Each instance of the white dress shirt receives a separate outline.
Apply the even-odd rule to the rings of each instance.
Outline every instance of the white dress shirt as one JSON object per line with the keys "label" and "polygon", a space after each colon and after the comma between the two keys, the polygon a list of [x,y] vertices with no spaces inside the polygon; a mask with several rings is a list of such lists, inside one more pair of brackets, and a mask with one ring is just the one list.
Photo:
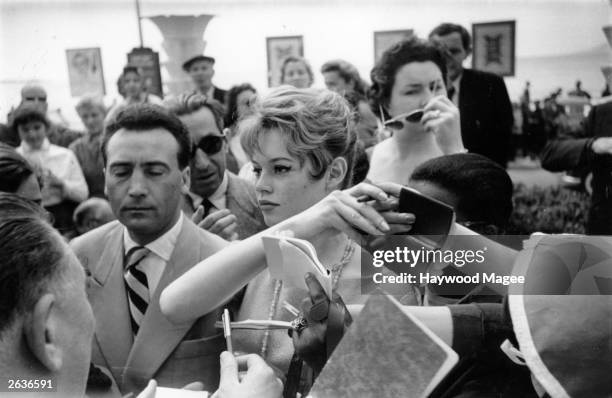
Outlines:
{"label": "white dress shirt", "polygon": [[[221,183],[215,192],[208,197],[208,199],[216,210],[219,210],[227,208],[227,193],[229,178],[226,170],[224,173],[223,179]],[[191,199],[194,211],[202,204],[204,198],[195,193],[190,191],[188,194]]]}
{"label": "white dress shirt", "polygon": [[[184,217],[182,211],[179,218],[173,227],[164,234],[149,244],[144,246],[151,251],[135,268],[146,274],[149,291],[149,296],[152,300],[166,265],[170,258],[175,247],[177,240],[182,228]],[[131,238],[126,228],[124,227],[123,239],[124,243],[124,257],[133,247],[141,246]]]}

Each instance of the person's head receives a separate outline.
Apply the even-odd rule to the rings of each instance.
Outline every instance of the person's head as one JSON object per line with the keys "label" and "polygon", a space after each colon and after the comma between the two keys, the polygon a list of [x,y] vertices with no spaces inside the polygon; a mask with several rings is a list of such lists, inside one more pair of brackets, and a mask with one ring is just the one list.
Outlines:
{"label": "person's head", "polygon": [[14,129],[18,132],[20,139],[33,149],[37,150],[41,148],[47,135],[50,123],[45,114],[38,105],[31,103],[23,103],[14,111],[12,123]]}
{"label": "person's head", "polygon": [[208,90],[212,85],[212,81],[215,71],[214,69],[215,59],[209,56],[200,55],[200,56],[193,57],[186,61],[182,66],[183,70],[190,76],[197,88],[201,91]]}
{"label": "person's head", "polygon": [[142,76],[137,67],[132,66],[128,66],[124,67],[122,74],[120,78],[123,93],[126,98],[139,98],[144,88],[144,80]]}
{"label": "person's head", "polygon": [[308,88],[314,83],[314,76],[311,68],[308,62],[304,58],[295,56],[289,56],[283,60],[281,67],[281,76],[280,83],[290,85],[296,88]]}
{"label": "person's head", "polygon": [[42,198],[40,186],[41,186],[34,169],[25,158],[24,158],[13,148],[0,142],[0,192],[14,193],[39,205],[41,204]]}
{"label": "person's head", "polygon": [[324,78],[325,84],[328,89],[343,95],[349,94],[355,92],[360,95],[365,96],[366,92],[366,86],[360,76],[356,67],[344,60],[331,60],[322,65],[321,72]]}
{"label": "person's head", "polygon": [[34,104],[40,107],[41,111],[46,114],[48,109],[47,94],[44,88],[37,84],[27,84],[22,88],[21,93],[21,104],[28,103]]}
{"label": "person's head", "polygon": [[57,396],[84,396],[91,354],[91,345],[94,329],[94,319],[86,294],[86,277],[82,266],[62,238],[45,219],[44,211],[38,206],[16,195],[0,192],[0,373],[6,376],[14,375],[20,379],[52,379]]}
{"label": "person's head", "polygon": [[98,134],[102,132],[104,125],[104,121],[106,114],[106,108],[102,99],[103,98],[92,96],[86,96],[79,100],[75,108],[86,129],[89,134]]}
{"label": "person's head", "polygon": [[74,211],[73,216],[73,220],[78,234],[81,235],[115,219],[109,202],[103,198],[92,197],[80,203]]}
{"label": "person's head", "polygon": [[253,113],[242,120],[239,125],[242,146],[251,160],[257,177],[256,188],[257,197],[267,225],[273,225],[310,207],[334,190],[348,187],[351,183],[356,139],[354,133],[349,128],[351,113],[349,106],[341,96],[328,90],[301,89],[285,86],[273,91],[257,103]]}
{"label": "person's head", "polygon": [[[372,109],[379,117],[387,119],[422,108],[435,96],[446,95],[446,64],[444,54],[440,47],[432,43],[414,37],[397,43],[385,51],[371,72],[371,79],[373,83],[369,91],[370,104]],[[420,122],[405,122],[405,129],[424,131],[424,128]]]}
{"label": "person's head", "polygon": [[118,112],[106,127],[101,145],[105,168],[105,191],[115,215],[120,222],[125,225],[134,240],[143,245],[156,239],[172,227],[180,215],[182,195],[189,189],[190,176],[189,165],[191,150],[191,143],[188,131],[178,118],[162,107],[149,104],[137,104],[126,107]]}
{"label": "person's head", "polygon": [[471,54],[471,37],[468,31],[461,25],[449,23],[443,23],[434,28],[429,35],[430,39],[442,45],[447,50],[447,64],[449,79],[454,80],[460,76],[463,70],[463,62]]}
{"label": "person's head", "polygon": [[575,84],[576,88],[576,89],[580,90],[581,88],[581,81],[579,80],[577,80]]}
{"label": "person's head", "polygon": [[410,178],[409,185],[424,194],[444,202],[453,207],[456,213],[457,221],[482,233],[496,229],[503,229],[506,225],[513,208],[512,200],[513,188],[512,182],[505,169],[486,157],[480,155],[466,153],[442,156],[426,161],[416,168]]}
{"label": "person's head", "polygon": [[252,102],[256,95],[256,90],[250,83],[245,83],[240,85],[234,86],[229,89],[227,95],[227,104],[224,121],[225,126],[230,127],[234,125],[239,119],[248,113]]}
{"label": "person's head", "polygon": [[191,191],[204,198],[208,197],[214,193],[222,183],[226,168],[226,156],[227,146],[223,132],[223,106],[217,101],[196,93],[187,93],[165,100],[164,105],[169,111],[176,115],[188,130],[193,147],[190,163],[191,175]]}

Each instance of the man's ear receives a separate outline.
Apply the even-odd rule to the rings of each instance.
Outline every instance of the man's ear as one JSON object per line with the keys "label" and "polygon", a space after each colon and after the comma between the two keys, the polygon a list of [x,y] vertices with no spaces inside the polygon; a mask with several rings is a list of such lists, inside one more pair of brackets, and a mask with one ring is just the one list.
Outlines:
{"label": "man's ear", "polygon": [[61,322],[54,316],[55,295],[48,293],[39,298],[34,307],[24,326],[24,332],[28,346],[33,354],[40,362],[45,367],[52,372],[57,372],[61,369],[63,362],[63,350],[58,340],[60,333],[56,326]]}
{"label": "man's ear", "polygon": [[326,186],[330,192],[331,191],[342,188],[342,184],[346,175],[348,171],[348,166],[345,157],[336,157],[332,162],[328,168],[327,177],[327,182]]}
{"label": "man's ear", "polygon": [[190,171],[190,167],[188,166],[183,169],[181,173],[182,183],[181,190],[183,194],[187,194],[190,190],[190,182],[191,184],[190,176],[191,172]]}

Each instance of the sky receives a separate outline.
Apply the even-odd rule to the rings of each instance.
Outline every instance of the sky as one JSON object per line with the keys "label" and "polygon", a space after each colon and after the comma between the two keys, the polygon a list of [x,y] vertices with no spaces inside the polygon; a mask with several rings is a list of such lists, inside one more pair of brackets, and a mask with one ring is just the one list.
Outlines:
{"label": "sky", "polygon": [[[373,31],[412,29],[424,38],[437,23],[453,21],[470,28],[472,23],[511,20],[516,20],[516,76],[505,79],[512,99],[517,99],[526,80],[531,80],[533,97],[542,97],[557,87],[569,90],[576,79],[581,79],[585,89],[599,94],[603,86],[602,64],[612,64],[612,49],[607,44],[601,26],[612,24],[610,0],[404,0],[353,1],[343,0],[255,0],[179,1],[141,0],[142,28],[145,46],[159,52],[162,63],[167,60],[160,31],[146,16],[214,14],[204,33],[205,52],[217,58],[215,84],[224,88],[248,81],[264,93],[267,89],[266,37],[302,35],[304,42],[304,54],[315,70],[315,86],[324,87],[318,70],[325,61],[335,58],[343,58],[356,65],[366,81],[373,64]],[[39,80],[48,90],[51,109],[60,109],[69,122],[79,124],[73,107],[78,99],[70,96],[65,49],[92,47],[101,48],[108,103],[117,97],[116,80],[126,62],[126,53],[139,45],[136,11],[133,0],[83,0],[77,1],[43,0],[0,0],[0,121],[4,121],[8,109],[19,102],[19,89],[26,81]]]}

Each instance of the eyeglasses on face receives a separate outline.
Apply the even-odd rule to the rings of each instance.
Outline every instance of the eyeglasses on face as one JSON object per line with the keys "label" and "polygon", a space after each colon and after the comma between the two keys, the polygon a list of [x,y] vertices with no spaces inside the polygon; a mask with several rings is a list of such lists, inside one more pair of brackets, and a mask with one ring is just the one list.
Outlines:
{"label": "eyeglasses on face", "polygon": [[222,149],[225,138],[221,136],[214,135],[210,135],[200,139],[193,147],[192,158],[198,149],[202,150],[206,155],[214,155],[218,153]]}

